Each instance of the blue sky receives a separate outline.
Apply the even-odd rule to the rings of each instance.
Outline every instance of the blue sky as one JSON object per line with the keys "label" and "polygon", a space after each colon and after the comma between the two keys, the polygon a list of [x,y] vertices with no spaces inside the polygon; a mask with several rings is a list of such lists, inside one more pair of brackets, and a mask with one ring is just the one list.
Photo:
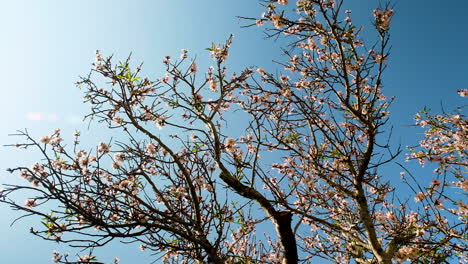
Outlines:
{"label": "blue sky", "polygon": [[[7,135],[25,127],[35,136],[45,135],[59,126],[69,138],[75,129],[80,129],[90,146],[106,136],[103,129],[96,125],[91,132],[79,120],[87,111],[87,105],[82,104],[82,94],[74,85],[79,76],[88,72],[94,59],[95,50],[99,49],[106,55],[114,54],[116,58],[123,59],[132,51],[134,61],[144,61],[144,69],[154,77],[160,77],[163,69],[161,61],[165,55],[178,56],[181,48],[187,48],[202,64],[210,62],[205,49],[213,42],[223,42],[232,32],[235,36],[229,64],[234,71],[253,65],[273,69],[272,59],[280,57],[279,47],[281,43],[263,39],[263,32],[257,28],[240,29],[242,24],[236,16],[258,17],[263,10],[255,0],[174,0],[170,1],[154,0],[137,1],[123,0],[88,0],[74,1],[52,0],[0,0],[0,33],[2,37],[0,44],[0,69],[2,102],[0,106],[3,118],[0,124],[0,145],[15,143],[16,139]],[[414,113],[426,106],[439,111],[442,105],[446,110],[466,102],[455,93],[457,89],[468,88],[468,54],[465,49],[468,39],[467,0],[450,0],[450,5],[437,0],[395,0],[396,13],[392,25],[392,52],[384,83],[386,96],[396,96],[396,100],[391,109],[394,128],[394,139],[401,142],[403,146],[415,144],[420,136],[420,130],[406,126],[411,124]],[[8,225],[20,214],[0,205],[0,248],[2,263],[20,264],[25,263],[50,264],[51,252],[57,245],[39,239],[27,233],[34,219],[21,221],[13,226]],[[40,157],[35,153],[15,150],[1,146],[0,151],[0,183],[20,183],[19,177],[6,173],[5,168],[28,164]],[[100,251],[106,261],[118,255],[124,263],[150,263],[153,258],[146,253],[138,251],[136,245],[114,245],[108,249]],[[371,19],[371,11],[378,1],[364,0],[352,6],[354,23],[368,23]]]}

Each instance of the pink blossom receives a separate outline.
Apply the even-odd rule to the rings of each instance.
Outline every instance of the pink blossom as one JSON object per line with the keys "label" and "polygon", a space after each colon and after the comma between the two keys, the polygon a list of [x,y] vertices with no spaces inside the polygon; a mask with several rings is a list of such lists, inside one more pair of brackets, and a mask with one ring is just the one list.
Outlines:
{"label": "pink blossom", "polygon": [[159,129],[162,129],[166,124],[165,120],[169,118],[170,117],[165,115],[161,115],[159,116],[154,120],[156,125]]}
{"label": "pink blossom", "polygon": [[441,200],[435,200],[434,202],[434,206],[439,209],[443,209],[444,208],[443,201]]}
{"label": "pink blossom", "polygon": [[118,162],[123,162],[125,159],[125,154],[121,152],[117,152],[119,153],[115,153],[114,156],[114,160]]}
{"label": "pink blossom", "polygon": [[468,178],[466,178],[462,181],[456,182],[454,183],[455,185],[456,186],[464,190],[464,191],[468,191]]}
{"label": "pink blossom", "polygon": [[415,201],[418,202],[423,201],[421,200],[425,199],[426,195],[424,193],[420,192],[418,192],[414,198]]}
{"label": "pink blossom", "polygon": [[49,144],[55,146],[56,146],[60,144],[63,140],[61,137],[57,136],[54,136],[50,139]]}
{"label": "pink blossom", "polygon": [[235,151],[237,149],[236,145],[237,147],[237,143],[234,139],[230,138],[227,138],[224,145],[226,150],[226,151],[231,152]]}
{"label": "pink blossom", "polygon": [[211,79],[209,82],[209,84],[210,90],[215,91],[217,90],[217,83],[215,81]]}
{"label": "pink blossom", "polygon": [[111,214],[110,216],[109,214],[109,218],[108,216],[109,220],[110,220],[114,222],[119,220],[120,218],[121,217],[116,214]]}
{"label": "pink blossom", "polygon": [[417,257],[418,253],[418,251],[416,248],[404,246],[398,250],[397,255],[397,259],[398,263],[401,263],[407,260],[413,259]]}
{"label": "pink blossom", "polygon": [[113,117],[112,121],[116,123],[117,124],[121,124],[123,122],[123,118],[118,116],[114,116],[116,117]]}
{"label": "pink blossom", "polygon": [[198,67],[195,61],[193,61],[190,66],[190,73],[196,73],[198,71]]}
{"label": "pink blossom", "polygon": [[27,199],[24,204],[26,208],[30,209],[36,206],[37,206],[37,202],[36,199]]}
{"label": "pink blossom", "polygon": [[385,60],[385,58],[380,54],[376,54],[374,58],[375,60],[375,62],[380,64],[384,62]]}
{"label": "pink blossom", "polygon": [[279,28],[280,28],[285,25],[283,21],[283,19],[280,15],[274,14],[272,15],[271,15],[270,19],[272,22],[274,26],[274,27]]}
{"label": "pink blossom", "polygon": [[266,75],[266,71],[262,68],[257,68],[257,72],[264,76]]}
{"label": "pink blossom", "polygon": [[49,144],[52,138],[53,137],[48,136],[44,136],[45,137],[41,137],[39,140],[40,142],[45,144]]}
{"label": "pink blossom", "polygon": [[110,150],[110,146],[107,144],[102,142],[100,143],[99,144],[98,149],[98,153],[103,154],[105,154],[109,152]]}
{"label": "pink blossom", "polygon": [[125,188],[131,185],[133,183],[129,180],[124,180],[120,182],[119,187],[121,188]]}
{"label": "pink blossom", "polygon": [[203,97],[201,94],[198,93],[194,95],[194,99],[195,103],[200,103],[202,101]]}
{"label": "pink blossom", "polygon": [[460,96],[463,97],[468,97],[468,89],[461,89],[457,91]]}
{"label": "pink blossom", "polygon": [[99,50],[96,50],[96,63],[101,63],[102,62],[102,58],[101,54]]}
{"label": "pink blossom", "polygon": [[142,244],[139,246],[139,248],[141,251],[145,251],[148,247],[146,245]]}
{"label": "pink blossom", "polygon": [[169,64],[170,62],[171,57],[169,56],[165,56],[165,59],[163,61],[164,64]]}
{"label": "pink blossom", "polygon": [[436,179],[433,179],[431,183],[431,188],[435,190],[439,188],[441,185],[440,181]]}
{"label": "pink blossom", "polygon": [[289,88],[285,87],[284,87],[281,92],[281,95],[285,97],[286,98],[290,98],[292,96],[292,92]]}
{"label": "pink blossom", "polygon": [[381,31],[385,31],[389,29],[390,22],[391,18],[393,15],[393,9],[379,10],[381,9],[375,9],[373,13],[374,13],[376,27]]}
{"label": "pink blossom", "polygon": [[78,261],[81,262],[89,263],[91,260],[95,260],[95,257],[93,256],[86,255],[78,257]]}
{"label": "pink blossom", "polygon": [[308,38],[307,43],[307,48],[311,50],[314,50],[318,48],[318,46],[315,40],[311,38]]}
{"label": "pink blossom", "polygon": [[188,54],[188,50],[187,49],[183,49],[181,50],[182,54],[180,56],[181,59],[186,59],[188,57],[187,52]]}
{"label": "pink blossom", "polygon": [[53,251],[53,255],[52,260],[53,262],[57,263],[61,261],[62,257],[60,253],[56,251]]}

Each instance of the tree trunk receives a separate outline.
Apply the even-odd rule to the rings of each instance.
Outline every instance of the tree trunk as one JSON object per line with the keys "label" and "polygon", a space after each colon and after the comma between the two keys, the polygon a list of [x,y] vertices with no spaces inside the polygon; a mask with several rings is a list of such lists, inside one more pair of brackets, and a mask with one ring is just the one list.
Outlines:
{"label": "tree trunk", "polygon": [[291,227],[292,219],[292,213],[288,211],[279,212],[273,216],[276,230],[282,247],[284,251],[284,257],[283,264],[298,264],[298,255],[296,241],[295,236],[293,232]]}

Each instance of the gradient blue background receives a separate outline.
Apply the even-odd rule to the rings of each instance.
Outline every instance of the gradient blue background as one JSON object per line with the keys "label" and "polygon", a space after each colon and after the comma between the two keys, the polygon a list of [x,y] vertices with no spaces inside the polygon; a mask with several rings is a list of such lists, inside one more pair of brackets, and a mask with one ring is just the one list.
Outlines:
{"label": "gradient blue background", "polygon": [[[0,14],[0,87],[2,98],[1,102],[0,145],[15,143],[17,139],[7,135],[18,129],[28,128],[32,135],[39,137],[59,127],[63,129],[63,135],[71,141],[71,134],[76,128],[82,131],[84,141],[89,147],[106,137],[105,130],[93,124],[91,132],[79,120],[88,110],[87,105],[82,104],[82,94],[74,85],[80,75],[87,74],[94,59],[95,49],[101,49],[104,55],[115,54],[116,58],[123,59],[132,51],[134,61],[145,61],[144,71],[155,77],[161,77],[163,68],[160,62],[165,55],[178,56],[181,48],[186,48],[206,65],[210,61],[205,50],[213,42],[223,42],[232,32],[235,36],[229,64],[232,70],[239,70],[247,66],[255,65],[271,69],[277,67],[270,62],[281,55],[278,48],[281,43],[263,39],[262,30],[257,28],[240,29],[242,24],[236,16],[258,17],[263,11],[256,0],[148,0],[144,1],[116,0],[45,0],[0,0]],[[456,94],[457,89],[468,88],[468,54],[466,50],[468,37],[468,0],[453,0],[448,3],[434,0],[395,0],[396,14],[392,23],[392,48],[389,66],[384,78],[384,93],[388,96],[395,96],[396,100],[391,109],[391,123],[394,127],[394,140],[404,146],[416,144],[421,137],[421,130],[411,127],[413,115],[426,105],[439,112],[442,106],[447,110],[467,102]],[[23,220],[10,227],[11,221],[21,215],[0,204],[0,263],[18,264],[27,263],[50,264],[51,252],[58,247],[55,243],[42,241],[28,233],[29,227],[34,224],[34,219]],[[1,146],[0,151],[0,183],[21,183],[21,178],[5,173],[5,168],[28,164],[41,157],[36,153],[15,150]],[[139,251],[136,245],[114,244],[107,248],[95,251],[102,261],[111,261],[114,256],[119,256],[122,263],[149,263],[155,259],[147,253]],[[354,22],[369,24],[372,18],[371,11],[379,1],[350,1]],[[36,121],[27,119],[28,113],[42,113],[44,120]],[[421,169],[415,174],[430,178],[430,169]],[[387,173],[395,174],[394,170],[389,168]]]}

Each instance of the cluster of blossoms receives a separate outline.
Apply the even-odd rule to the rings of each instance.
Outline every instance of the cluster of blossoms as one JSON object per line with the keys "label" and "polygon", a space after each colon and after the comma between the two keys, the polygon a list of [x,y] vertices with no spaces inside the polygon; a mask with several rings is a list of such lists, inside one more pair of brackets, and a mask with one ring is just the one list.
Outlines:
{"label": "cluster of blossoms", "polygon": [[98,149],[98,153],[101,154],[105,154],[109,153],[110,149],[110,145],[109,145],[105,143],[101,142],[100,144],[99,142]]}
{"label": "cluster of blossoms", "polygon": [[29,199],[25,201],[25,207],[30,209],[36,206],[37,204],[37,200],[35,199]]}
{"label": "cluster of blossoms", "polygon": [[[439,179],[433,179],[429,187],[424,191],[417,192],[414,198],[415,202],[428,202],[438,209],[447,211],[462,219],[468,217],[468,204],[455,195],[446,191],[447,189],[451,190],[458,189],[460,190],[454,193],[466,193],[468,190],[468,179],[465,174],[468,168],[468,118],[463,113],[463,106],[454,113],[447,113],[436,115],[431,115],[426,109],[415,116],[416,124],[425,130],[424,137],[417,148],[410,148],[411,153],[409,154],[407,159],[417,159],[421,165],[428,163],[434,163],[438,166],[433,170],[439,177]],[[464,97],[464,90],[458,90],[459,95]],[[443,202],[450,201],[452,205]]]}
{"label": "cluster of blossoms", "polygon": [[237,150],[238,149],[237,144],[237,142],[232,138],[227,138],[224,145],[226,151],[229,152],[233,152]]}
{"label": "cluster of blossoms", "polygon": [[284,5],[288,5],[288,0],[278,0],[278,4]]}
{"label": "cluster of blossoms", "polygon": [[91,261],[96,259],[96,257],[94,256],[86,255],[82,255],[84,256],[79,256],[77,260],[78,262],[87,263],[91,262]]}
{"label": "cluster of blossoms", "polygon": [[104,64],[103,66],[103,61],[101,53],[99,50],[96,50],[96,59],[94,65],[96,70],[104,70],[105,68]]}
{"label": "cluster of blossoms", "polygon": [[60,252],[56,251],[53,251],[53,255],[52,260],[54,263],[57,263],[61,261],[62,259],[62,254],[61,256]]}
{"label": "cluster of blossoms", "polygon": [[421,151],[412,150],[413,152],[409,157],[418,159],[422,165],[426,161],[435,162],[439,165],[439,169],[435,172],[441,173],[451,168],[459,166],[468,167],[468,117],[465,117],[462,112],[452,114],[434,115],[430,115],[427,110],[415,115],[416,124],[425,129],[425,137],[420,143]]}
{"label": "cluster of blossoms", "polygon": [[59,144],[59,143],[63,141],[63,140],[60,136],[60,129],[56,129],[52,135],[50,136],[44,136],[39,139],[39,143],[40,142],[44,144],[49,144],[54,146]]}
{"label": "cluster of blossoms", "polygon": [[[68,261],[69,253],[67,253],[63,255],[59,252],[57,251],[53,251],[53,255],[52,260],[55,263],[65,263],[63,264],[70,263],[97,263],[96,260],[97,260],[96,256],[88,255],[86,255],[78,256],[76,262]],[[118,264],[120,262],[120,258],[116,257],[115,257],[113,261],[114,264]]]}
{"label": "cluster of blossoms", "polygon": [[389,28],[390,22],[392,17],[394,13],[393,9],[386,9],[382,10],[378,9],[375,9],[373,13],[375,18],[375,24],[378,29],[380,32],[387,31]]}
{"label": "cluster of blossoms", "polygon": [[213,44],[211,48],[208,48],[208,50],[210,50],[212,57],[213,58],[220,62],[220,63],[226,61],[229,55],[229,49],[232,43],[232,34],[231,36],[226,42],[224,45],[217,45]]}
{"label": "cluster of blossoms", "polygon": [[468,97],[468,89],[461,89],[457,91],[460,96],[463,97]]}

